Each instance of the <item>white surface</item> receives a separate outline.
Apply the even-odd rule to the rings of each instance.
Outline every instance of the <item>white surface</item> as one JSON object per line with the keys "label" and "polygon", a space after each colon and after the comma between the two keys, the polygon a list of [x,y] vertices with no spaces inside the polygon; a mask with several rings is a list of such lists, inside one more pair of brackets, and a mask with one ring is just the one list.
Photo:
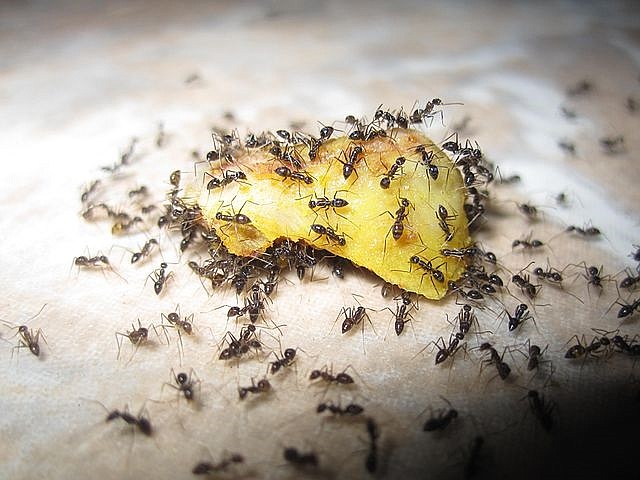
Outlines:
{"label": "white surface", "polygon": [[[604,313],[617,296],[612,283],[601,297],[587,291],[578,275],[570,288],[584,303],[544,288],[536,313],[537,329],[530,323],[515,338],[486,311],[480,315],[483,327],[498,332],[490,340],[501,347],[528,339],[550,347],[544,357],[552,359],[557,372],[543,393],[559,403],[553,437],[547,436],[528,412],[523,387],[543,390],[544,378],[530,380],[517,353],[513,356],[514,381],[505,386],[487,370],[480,375],[477,355],[435,368],[429,349],[416,356],[425,344],[451,332],[444,315],[458,312],[453,302],[423,303],[412,328],[396,339],[387,312],[371,314],[377,334],[365,329],[366,356],[359,333],[341,338],[333,322],[342,305],[354,305],[352,293],[363,295],[362,304],[377,309],[394,305],[381,299],[372,276],[350,274],[347,279],[281,286],[268,317],[287,326],[282,347],[302,346],[297,374],[274,378],[275,395],[266,402],[238,403],[235,388],[266,369],[265,363],[246,363],[231,369],[215,361],[217,344],[226,329],[223,304],[236,303],[232,295],[208,297],[195,277],[181,266],[160,300],[145,278],[161,259],[157,256],[140,268],[130,266],[124,248],[140,246],[145,238],[111,238],[108,224],[86,224],[79,217],[81,188],[104,165],[113,164],[134,135],[141,139],[134,177],[122,179],[122,188],[146,184],[162,196],[170,170],[190,170],[190,151],[207,152],[212,124],[262,131],[304,119],[310,130],[347,114],[370,115],[380,103],[393,108],[436,96],[466,104],[445,111],[448,125],[468,114],[472,117],[470,133],[505,173],[520,172],[524,183],[515,189],[496,188],[504,215],[482,239],[515,272],[530,260],[510,248],[511,240],[533,230],[538,238],[549,239],[559,231],[558,221],[579,225],[591,220],[607,237],[595,243],[560,237],[536,261],[560,266],[585,260],[613,273],[631,264],[627,254],[640,237],[637,152],[639,115],[624,111],[626,96],[640,97],[637,10],[632,3],[590,5],[569,2],[537,7],[526,4],[385,4],[294,3],[192,4],[188,9],[163,3],[128,2],[108,5],[41,4],[0,6],[0,139],[3,181],[0,205],[2,318],[17,325],[48,305],[29,325],[43,330],[48,343],[40,360],[21,350],[12,356],[13,330],[0,328],[3,391],[0,395],[0,476],[11,478],[130,477],[189,477],[192,466],[210,453],[217,461],[225,450],[242,452],[249,464],[237,472],[263,477],[294,476],[281,459],[281,447],[291,444],[317,451],[329,475],[364,475],[365,426],[319,420],[313,410],[321,397],[307,385],[308,371],[332,361],[336,368],[352,363],[364,383],[353,395],[381,425],[382,477],[461,476],[464,446],[478,433],[487,439],[480,467],[484,476],[533,476],[575,468],[584,477],[608,472],[615,460],[628,469],[634,463],[621,436],[638,424],[637,413],[631,413],[637,372],[628,357],[570,365],[562,357],[571,335],[618,327],[614,309]],[[193,367],[201,380],[202,408],[194,411],[162,385],[180,365],[176,342],[134,352],[124,348],[119,362],[114,335],[137,320],[156,323],[179,302],[183,313],[196,313],[198,340],[185,339],[184,371]],[[111,409],[146,404],[157,432],[152,440],[132,435],[121,424],[104,425],[105,412],[96,400]],[[442,407],[442,394],[461,412],[460,422],[438,439],[420,432],[426,406]],[[122,278],[71,269],[72,259],[88,250],[108,253]],[[543,223],[531,226],[515,212],[511,197],[546,206]],[[624,133],[628,153],[605,157],[596,143],[601,136]],[[598,89],[589,97],[565,100],[564,89],[584,78],[592,80]],[[579,155],[568,159],[555,144],[561,137],[575,140]],[[168,133],[167,147],[159,151],[152,143],[160,120]],[[552,195],[566,190],[572,201],[569,209],[555,208]],[[565,103],[581,115],[573,123],[561,117],[559,110]],[[165,241],[161,255],[170,263],[179,260],[176,250]],[[624,334],[638,334],[637,318],[623,325]],[[202,80],[185,86],[184,79],[197,72]],[[221,119],[227,109],[236,115],[234,124]],[[435,139],[444,139],[446,132],[432,132]],[[505,299],[511,311],[518,301]]]}

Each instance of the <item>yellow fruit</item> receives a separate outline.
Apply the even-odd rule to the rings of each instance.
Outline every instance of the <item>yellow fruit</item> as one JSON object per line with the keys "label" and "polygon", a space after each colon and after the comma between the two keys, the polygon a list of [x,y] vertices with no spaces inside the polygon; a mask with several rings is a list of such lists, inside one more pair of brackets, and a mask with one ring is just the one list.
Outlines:
{"label": "yellow fruit", "polygon": [[[393,129],[367,141],[354,141],[344,136],[318,143],[314,160],[308,159],[311,142],[291,144],[287,151],[305,165],[298,171],[282,154],[274,155],[268,146],[234,152],[234,163],[222,167],[216,162],[196,190],[187,191],[187,198],[196,199],[208,227],[215,229],[230,252],[244,256],[258,255],[277,239],[303,240],[314,247],[351,260],[354,264],[369,269],[388,282],[431,299],[440,299],[447,293],[447,281],[458,279],[465,266],[462,259],[442,256],[441,248],[460,249],[471,244],[464,211],[465,189],[461,174],[446,154],[421,132],[411,129]],[[219,181],[241,170],[246,178],[225,182]],[[426,168],[431,164],[431,177]]]}

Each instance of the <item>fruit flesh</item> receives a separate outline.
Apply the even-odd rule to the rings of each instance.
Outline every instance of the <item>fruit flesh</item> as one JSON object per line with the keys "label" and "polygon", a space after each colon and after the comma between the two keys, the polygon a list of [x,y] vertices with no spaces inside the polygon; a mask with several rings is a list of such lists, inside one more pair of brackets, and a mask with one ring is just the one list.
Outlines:
{"label": "fruit flesh", "polygon": [[[292,146],[297,158],[306,160],[302,174],[312,177],[313,183],[279,176],[274,169],[284,166],[295,172],[293,167],[270,153],[268,146],[255,149],[244,149],[225,170],[242,170],[247,178],[209,191],[206,187],[210,175],[221,177],[224,173],[216,162],[201,181],[201,187],[186,192],[198,202],[207,226],[215,228],[230,252],[244,256],[258,255],[279,238],[302,240],[312,246],[351,260],[356,265],[369,269],[388,282],[431,299],[440,299],[447,293],[447,281],[458,279],[465,266],[462,259],[442,256],[441,248],[457,249],[469,246],[471,241],[464,212],[465,190],[461,174],[446,154],[421,132],[411,129],[393,129],[368,141],[353,141],[344,136],[322,142],[313,161],[309,160],[309,147],[302,143]],[[343,198],[349,205],[334,208],[310,208],[309,200]],[[402,234],[395,240],[392,230],[398,211],[407,202]],[[426,152],[433,152],[430,163],[438,167],[437,179],[430,177],[422,160],[421,145]],[[405,157],[405,162],[390,179],[388,188],[382,188],[380,183],[398,157]],[[346,179],[344,170],[355,147],[363,148],[363,154],[356,157],[351,174]],[[239,215],[247,216],[251,223],[240,224],[227,219]],[[441,206],[449,213],[444,222],[436,215]],[[323,233],[328,227],[336,233],[331,237]],[[452,235],[449,241],[443,226],[448,228]],[[409,260],[417,255],[422,263]]]}

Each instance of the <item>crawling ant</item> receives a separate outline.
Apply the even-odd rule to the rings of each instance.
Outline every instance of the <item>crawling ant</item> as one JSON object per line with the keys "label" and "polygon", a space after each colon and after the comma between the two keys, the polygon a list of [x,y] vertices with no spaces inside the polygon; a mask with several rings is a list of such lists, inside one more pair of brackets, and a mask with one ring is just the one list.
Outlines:
{"label": "crawling ant", "polygon": [[415,255],[410,257],[409,262],[412,264],[418,265],[424,271],[423,276],[428,275],[430,276],[439,282],[444,282],[445,278],[443,273],[439,269],[444,263],[435,267],[434,268],[431,261],[426,261],[422,259],[419,256]]}
{"label": "crawling ant", "polygon": [[338,258],[333,261],[332,270],[332,275],[338,278],[343,279],[344,279],[345,267],[345,262],[342,258]]}
{"label": "crawling ant", "polygon": [[335,415],[341,415],[339,416],[348,415],[354,416],[360,414],[364,411],[363,407],[357,404],[351,403],[344,408],[331,402],[323,402],[318,405],[316,411],[318,413],[322,413],[328,411]]}
{"label": "crawling ant", "polygon": [[207,475],[220,472],[225,471],[233,464],[244,463],[244,457],[239,454],[232,454],[217,463],[205,462],[199,462],[192,470],[193,475]]}
{"label": "crawling ant", "polygon": [[367,316],[366,309],[361,306],[356,307],[343,307],[339,315],[339,316],[343,314],[345,318],[342,324],[342,333],[344,334],[351,330],[355,326],[359,324]]}
{"label": "crawling ant", "polygon": [[439,226],[445,234],[445,241],[450,241],[453,237],[453,233],[450,226],[446,221],[451,218],[455,218],[455,216],[449,216],[447,209],[443,205],[439,205],[437,210],[435,214],[438,221]]}
{"label": "crawling ant", "polygon": [[[171,373],[176,385],[169,383],[163,384],[175,389],[184,396],[187,401],[193,401],[195,397],[195,386],[200,382],[192,369],[188,375],[182,371],[176,375],[172,368]],[[197,378],[194,382],[193,377]]]}
{"label": "crawling ant", "polygon": [[387,308],[393,314],[395,322],[394,327],[396,335],[399,336],[404,330],[406,324],[413,319],[413,318],[410,312],[411,308],[411,300],[407,301],[403,298],[402,304],[396,304],[396,310],[394,313],[391,309]]}
{"label": "crawling ant", "polygon": [[373,418],[368,418],[366,426],[369,437],[369,451],[366,458],[365,462],[365,466],[368,472],[375,473],[377,469],[377,460],[378,446],[377,442],[380,435],[379,428]]}
{"label": "crawling ant", "polygon": [[109,412],[106,418],[107,423],[119,418],[123,420],[129,425],[137,427],[143,434],[147,436],[152,436],[153,430],[149,419],[143,416],[142,412],[136,417],[128,412],[126,407],[124,411],[116,410]]}
{"label": "crawling ant", "polygon": [[624,289],[634,289],[636,284],[640,283],[640,274],[635,276],[628,270],[627,271],[627,276],[621,281],[619,286]]}
{"label": "crawling ant", "polygon": [[255,394],[259,394],[268,392],[272,389],[270,382],[266,378],[259,380],[256,385],[253,378],[251,381],[252,385],[247,387],[239,387],[238,390],[240,400],[244,400],[249,393]]}
{"label": "crawling ant", "polygon": [[[591,342],[587,344],[584,334],[581,340],[576,334],[572,338],[576,339],[577,343],[569,348],[565,354],[564,357],[568,359],[576,359],[585,356],[599,357],[599,354],[606,353],[610,351],[611,340],[605,335],[598,337],[594,337]],[[602,347],[603,351],[599,351]]]}
{"label": "crawling ant", "polygon": [[326,212],[331,208],[335,214],[347,220],[348,220],[345,216],[339,213],[336,209],[345,207],[349,205],[349,203],[347,200],[337,197],[337,192],[335,192],[333,198],[331,199],[325,196],[321,197],[315,196],[315,198],[310,199],[308,203],[309,208],[315,212],[317,208],[318,209],[324,209],[328,221],[328,216]]}
{"label": "crawling ant", "polygon": [[256,334],[256,327],[252,324],[242,327],[238,339],[230,332],[226,332],[228,347],[222,350],[219,356],[219,360],[228,360],[232,358],[240,358],[252,349],[256,351],[262,349],[262,344]]}
{"label": "crawling ant", "polygon": [[139,318],[138,321],[139,327],[136,329],[133,323],[132,326],[132,330],[125,333],[117,332],[115,333],[118,346],[118,359],[120,355],[121,343],[119,336],[126,338],[137,348],[148,340],[149,331],[147,327],[142,327]]}
{"label": "crawling ant", "polygon": [[540,287],[539,285],[535,285],[530,283],[530,279],[529,275],[525,274],[516,274],[512,276],[512,282],[516,284],[522,291],[524,293],[531,299],[535,298],[537,294]]}
{"label": "crawling ant", "polygon": [[[458,350],[463,346],[459,344],[464,337],[464,335],[457,335],[451,335],[449,339],[448,346],[445,342],[443,337],[439,337],[435,342],[432,342],[438,350],[435,359],[435,365],[442,363],[451,357],[452,358]],[[439,344],[440,341],[441,347]]]}
{"label": "crawling ant", "polygon": [[351,174],[355,172],[357,177],[357,172],[355,168],[355,164],[358,160],[360,156],[364,153],[364,150],[360,145],[354,146],[349,154],[347,161],[344,161],[339,158],[337,158],[339,162],[343,164],[343,177],[347,180]]}
{"label": "crawling ant", "polygon": [[535,390],[530,390],[527,395],[531,409],[534,415],[539,421],[542,427],[548,432],[550,431],[553,425],[553,419],[552,415],[555,405],[553,402],[545,402],[545,398]]}
{"label": "crawling ant", "polygon": [[399,208],[396,210],[395,215],[388,211],[384,212],[379,215],[384,215],[384,213],[388,213],[394,220],[392,225],[385,236],[384,247],[383,251],[386,253],[386,243],[390,232],[396,241],[400,240],[404,232],[405,227],[404,223],[408,215],[407,211],[411,204],[408,199],[399,196],[398,203]]}
{"label": "crawling ant", "polygon": [[537,207],[527,204],[519,204],[518,202],[517,206],[518,210],[530,220],[536,220],[538,215],[538,211]]}
{"label": "crawling ant", "polygon": [[312,381],[317,379],[321,379],[325,382],[330,384],[333,383],[344,385],[350,384],[354,383],[353,377],[346,373],[346,369],[334,376],[327,366],[326,366],[321,369],[315,369],[311,371],[309,378]]}
{"label": "crawling ant", "polygon": [[250,322],[255,323],[257,321],[261,311],[265,309],[266,305],[265,304],[268,299],[262,291],[258,282],[257,282],[252,285],[251,290],[248,295],[245,299],[245,307],[244,307],[249,314]]}
{"label": "crawling ant", "polygon": [[330,227],[326,227],[320,224],[312,224],[310,230],[319,235],[314,241],[320,239],[324,234],[329,241],[334,243],[340,246],[346,246],[346,241],[344,234],[338,234],[334,229]]}
{"label": "crawling ant", "polygon": [[531,371],[538,368],[540,363],[540,359],[544,351],[538,346],[534,344],[530,344],[530,341],[528,341],[529,345],[528,350],[528,354],[527,371]]}
{"label": "crawling ant", "polygon": [[595,89],[593,83],[587,80],[581,80],[574,85],[567,87],[566,92],[568,96],[572,97],[581,96],[590,93]]}
{"label": "crawling ant", "polygon": [[601,231],[597,228],[592,226],[585,227],[583,228],[571,225],[566,228],[565,232],[574,232],[584,237],[593,237],[601,235]]}
{"label": "crawling ant", "polygon": [[287,348],[284,352],[282,358],[280,358],[274,353],[276,357],[275,361],[269,363],[269,370],[272,375],[278,372],[282,368],[288,367],[292,365],[295,360],[296,354],[296,349],[292,348]]}
{"label": "crawling ant", "polygon": [[498,374],[502,380],[506,380],[509,375],[511,371],[510,367],[507,363],[503,361],[503,357],[499,355],[493,346],[490,343],[486,342],[479,346],[480,351],[488,351],[490,358],[483,361],[483,363],[488,364],[492,364],[496,367]]}
{"label": "crawling ant", "polygon": [[534,275],[539,278],[547,281],[550,283],[557,285],[561,284],[563,280],[562,274],[559,272],[551,268],[545,271],[542,267],[536,267],[533,271]]}
{"label": "crawling ant", "polygon": [[171,271],[168,275],[166,272],[168,265],[166,262],[161,262],[160,268],[155,270],[151,273],[149,277],[154,281],[154,291],[158,296],[162,291],[166,282],[173,274]]}
{"label": "crawling ant", "polygon": [[241,225],[244,225],[252,223],[250,218],[244,214],[238,213],[232,215],[226,214],[221,213],[223,212],[217,212],[215,216],[216,220],[224,221],[229,223],[233,223]]}
{"label": "crawling ant", "polygon": [[92,257],[83,256],[75,257],[74,259],[74,263],[76,266],[89,267],[111,267],[107,256],[103,255],[97,255]]}
{"label": "crawling ant", "polygon": [[129,198],[133,198],[139,196],[147,196],[149,192],[147,187],[143,185],[136,189],[131,189],[128,193]]}
{"label": "crawling ant", "polygon": [[[178,334],[180,340],[180,344],[182,343],[181,332],[183,332],[188,335],[191,335],[193,332],[193,319],[194,315],[192,314],[183,320],[181,318],[179,312],[171,312],[166,315],[163,313],[161,314],[161,318],[167,321],[169,325],[160,324],[160,325],[164,330],[166,326],[167,327],[175,328]],[[168,335],[167,340],[168,342]],[[166,335],[166,329],[165,332]]]}
{"label": "crawling ant", "polygon": [[533,320],[533,317],[529,314],[528,309],[528,305],[521,303],[516,308],[514,312],[513,317],[506,309],[504,312],[508,318],[508,327],[509,331],[514,331],[527,320],[529,319]]}
{"label": "crawling ant", "polygon": [[443,431],[454,419],[458,417],[458,411],[449,405],[451,407],[447,410],[443,410],[439,412],[436,416],[432,416],[424,423],[423,427],[423,431]]}
{"label": "crawling ant", "polygon": [[525,249],[530,249],[539,248],[545,245],[542,241],[536,239],[532,240],[528,239],[517,239],[512,242],[512,248],[517,248],[515,247],[521,246]]}
{"label": "crawling ant", "polygon": [[296,181],[300,181],[306,184],[312,184],[314,180],[313,177],[302,172],[292,172],[288,167],[284,166],[280,166],[273,171],[279,176],[283,177],[283,180],[288,178]]}
{"label": "crawling ant", "polygon": [[618,312],[617,315],[618,318],[624,318],[629,316],[633,314],[635,310],[640,310],[640,298],[630,303],[618,303],[621,307]]}
{"label": "crawling ant", "polygon": [[470,305],[464,304],[458,315],[459,327],[459,331],[463,336],[467,334],[470,330],[473,324],[473,323],[477,323],[477,318]]}
{"label": "crawling ant", "polygon": [[288,462],[293,465],[297,467],[308,467],[306,466],[316,467],[319,462],[316,454],[312,452],[304,453],[299,452],[296,448],[292,447],[286,447],[283,452],[283,458]]}
{"label": "crawling ant", "polygon": [[143,246],[139,252],[135,252],[132,254],[131,261],[132,264],[137,262],[143,258],[145,258],[149,256],[153,248],[158,245],[157,239],[152,238],[147,241]]}
{"label": "crawling ant", "polygon": [[212,176],[211,180],[207,184],[207,190],[211,190],[225,186],[235,181],[246,180],[247,178],[245,173],[241,171],[225,170],[222,178]]}
{"label": "crawling ant", "polygon": [[[17,327],[17,334],[19,337],[19,344],[13,349],[28,348],[32,354],[39,357],[40,351],[39,341],[40,337],[46,342],[44,335],[40,329],[35,332],[24,324]],[[43,311],[47,304],[44,304],[38,312],[26,321],[28,322],[38,316]],[[3,321],[7,326],[11,325]]]}
{"label": "crawling ant", "polygon": [[390,186],[391,182],[395,177],[399,169],[401,169],[406,161],[405,157],[399,156],[395,161],[395,162],[388,171],[383,177],[380,181],[380,187],[387,190]]}
{"label": "crawling ant", "polygon": [[601,146],[607,154],[614,154],[622,152],[624,149],[624,137],[620,135],[619,136],[615,136],[600,138],[599,142]]}
{"label": "crawling ant", "polygon": [[567,140],[559,140],[557,144],[560,149],[562,150],[566,153],[572,155],[570,156],[575,156],[576,152],[576,148],[575,143],[572,142]]}
{"label": "crawling ant", "polygon": [[414,150],[421,155],[421,159],[420,163],[426,167],[427,173],[432,180],[437,180],[439,176],[439,169],[437,165],[432,162],[434,154],[433,149],[427,152],[424,145],[420,145]]}

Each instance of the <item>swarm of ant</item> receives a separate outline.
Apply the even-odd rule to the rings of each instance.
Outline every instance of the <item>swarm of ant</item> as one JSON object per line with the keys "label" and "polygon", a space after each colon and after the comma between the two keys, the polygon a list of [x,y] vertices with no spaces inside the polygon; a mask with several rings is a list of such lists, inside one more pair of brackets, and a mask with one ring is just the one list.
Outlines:
{"label": "swarm of ant", "polygon": [[[179,274],[179,266],[163,258],[167,241],[175,241],[181,260],[210,292],[232,290],[238,303],[218,306],[223,316],[242,325],[224,333],[213,360],[225,365],[262,364],[264,374],[239,378],[232,399],[248,411],[277,401],[287,374],[297,377],[297,369],[310,358],[302,346],[282,345],[284,325],[279,325],[272,312],[278,289],[291,279],[309,283],[326,264],[337,281],[354,273],[352,262],[382,273],[381,301],[391,303],[382,308],[369,304],[335,305],[336,336],[349,337],[361,329],[364,349],[364,328],[383,318],[396,336],[405,339],[430,306],[421,300],[421,294],[456,302],[452,316],[439,313],[447,332],[422,342],[410,353],[426,372],[444,372],[453,383],[460,363],[472,363],[484,388],[516,388],[532,429],[552,436],[562,423],[553,389],[557,369],[584,368],[613,358],[634,361],[640,354],[640,340],[621,323],[614,329],[593,328],[593,333],[579,332],[552,347],[534,333],[544,321],[547,296],[566,295],[583,305],[615,290],[617,299],[603,314],[630,324],[640,309],[640,301],[633,296],[640,279],[640,246],[630,254],[637,267],[613,276],[605,266],[578,261],[557,266],[543,261],[559,238],[582,243],[605,235],[591,223],[567,227],[555,235],[539,236],[538,229],[509,240],[502,258],[468,234],[481,235],[489,226],[491,213],[501,206],[493,199],[497,191],[517,185],[516,175],[504,179],[476,144],[453,134],[436,145],[419,131],[442,119],[445,102],[435,98],[409,111],[377,109],[370,121],[349,115],[343,121],[321,127],[318,135],[286,130],[240,136],[236,130],[212,130],[213,149],[204,155],[195,155],[195,183],[183,182],[189,170],[175,170],[167,176],[168,189],[161,204],[150,200],[154,189],[140,184],[123,191],[130,209],[114,205],[102,196],[112,185],[124,182],[120,174],[135,162],[138,139],[133,140],[115,164],[104,167],[105,178],[92,181],[81,191],[82,217],[90,222],[110,222],[111,233],[119,238],[144,233],[146,239],[130,249],[125,264],[149,271],[145,288],[152,297],[164,297]],[[349,441],[363,444],[357,455],[361,474],[381,474],[390,460],[387,441],[393,429],[378,407],[362,394],[372,373],[325,358],[303,377],[311,390],[306,411],[315,421],[334,429],[361,425]],[[190,336],[199,336],[198,317],[176,311],[159,313],[157,325],[139,319],[114,331],[120,359],[125,347],[138,356],[152,343],[178,343],[181,359]],[[304,446],[286,442],[271,461],[297,474],[317,475],[319,467],[325,468],[329,445]],[[463,428],[473,414],[455,399],[456,408],[450,407],[427,415],[423,404],[415,432],[436,439]],[[191,371],[172,370],[167,385],[180,401],[191,406],[203,400],[207,379]],[[491,449],[492,432],[482,429],[464,440],[464,476],[471,477],[483,469],[486,449]],[[213,475],[249,467],[251,452],[220,454],[221,461],[193,463],[193,475]],[[110,252],[86,252],[72,260],[74,268],[122,276]],[[112,410],[106,422],[121,420],[148,437],[162,429],[148,415],[135,417],[126,411]],[[15,328],[16,350],[26,349],[38,357],[44,334],[23,324]],[[539,206],[515,201],[511,212],[529,225],[543,224]],[[299,228],[272,209],[286,204],[305,213],[297,217]],[[384,199],[362,218],[364,192]],[[166,132],[162,126],[156,140],[157,149],[164,148]],[[270,206],[265,192],[273,192],[275,200]],[[392,146],[389,158],[380,153]],[[359,233],[367,222],[376,225]]]}

